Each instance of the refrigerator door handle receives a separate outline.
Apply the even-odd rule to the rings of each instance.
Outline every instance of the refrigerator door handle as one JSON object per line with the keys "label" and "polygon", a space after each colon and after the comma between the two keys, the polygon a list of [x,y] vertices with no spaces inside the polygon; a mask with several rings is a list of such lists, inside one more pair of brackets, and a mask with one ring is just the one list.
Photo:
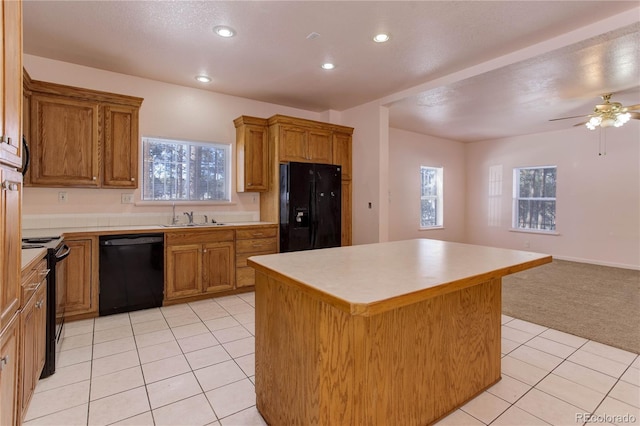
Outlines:
{"label": "refrigerator door handle", "polygon": [[316,185],[314,180],[310,184],[309,214],[310,227],[311,247],[313,249],[316,245],[317,229],[317,222],[316,189]]}

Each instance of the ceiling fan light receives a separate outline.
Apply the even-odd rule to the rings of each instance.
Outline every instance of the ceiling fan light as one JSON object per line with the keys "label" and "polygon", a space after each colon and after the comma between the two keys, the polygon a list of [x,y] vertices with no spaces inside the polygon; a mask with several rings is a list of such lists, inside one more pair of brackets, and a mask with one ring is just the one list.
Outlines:
{"label": "ceiling fan light", "polygon": [[593,126],[597,126],[601,124],[602,118],[598,116],[595,116],[590,118],[589,123]]}
{"label": "ceiling fan light", "polygon": [[600,124],[601,127],[610,127],[615,125],[615,121],[617,121],[612,118],[607,118],[609,117],[602,119],[601,123]]}
{"label": "ceiling fan light", "polygon": [[630,119],[630,114],[628,113],[622,113],[617,115],[616,121],[620,121],[623,124],[627,123]]}
{"label": "ceiling fan light", "polygon": [[592,124],[591,122],[587,122],[586,124],[585,122],[585,126],[590,130],[595,130],[596,126],[597,125]]}

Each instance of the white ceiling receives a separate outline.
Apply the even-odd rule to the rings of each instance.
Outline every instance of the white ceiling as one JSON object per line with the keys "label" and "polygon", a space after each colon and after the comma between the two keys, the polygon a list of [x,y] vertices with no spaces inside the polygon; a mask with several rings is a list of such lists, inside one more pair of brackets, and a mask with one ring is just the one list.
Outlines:
{"label": "white ceiling", "polygon": [[[577,119],[549,122],[553,118],[590,113],[602,93],[614,92],[613,100],[627,105],[640,103],[640,1],[287,1],[24,1],[24,53],[131,75],[314,111],[343,110],[372,101],[388,106],[391,126],[464,142],[566,128],[585,120]],[[214,25],[229,25],[237,31],[235,38],[223,39],[212,32]],[[372,42],[373,35],[379,32],[388,32],[392,39],[383,45]],[[195,75],[205,73],[214,79],[209,85],[195,82]],[[337,64],[335,70],[325,71],[319,66],[328,60]],[[306,39],[314,31],[321,36]]]}

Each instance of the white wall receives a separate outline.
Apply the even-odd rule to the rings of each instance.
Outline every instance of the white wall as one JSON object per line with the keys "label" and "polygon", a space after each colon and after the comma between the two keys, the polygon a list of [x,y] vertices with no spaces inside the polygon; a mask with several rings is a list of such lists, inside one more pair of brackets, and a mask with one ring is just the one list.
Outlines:
{"label": "white wall", "polygon": [[[640,123],[633,121],[621,128],[610,128],[603,131],[606,138],[606,155],[598,156],[600,131],[590,131],[582,127],[552,132],[467,144],[467,199],[466,204],[467,240],[471,243],[548,253],[558,258],[638,269],[640,265]],[[512,206],[512,175],[514,167],[557,165],[557,236],[515,232],[510,231]],[[494,195],[490,196],[489,176],[491,167],[502,169],[502,180],[494,182]]]}
{"label": "white wall", "polygon": [[[250,115],[267,118],[275,114],[282,114],[316,120],[320,119],[319,113],[267,103],[125,75],[24,54],[24,66],[32,79],[144,98],[140,112],[140,135],[226,143],[235,145],[235,130],[232,120],[241,115]],[[134,213],[166,211],[168,206],[157,206],[125,204],[120,204],[120,194],[130,190],[63,188],[68,194],[68,203],[58,203],[57,195],[60,189],[26,187],[24,192],[23,214],[66,213]],[[235,152],[232,159],[233,164],[232,203],[224,205],[192,205],[189,210],[259,211],[259,199],[253,193],[239,194],[235,192]],[[140,189],[133,192],[136,200],[140,200]],[[191,203],[180,203],[183,207]]]}
{"label": "white wall", "polygon": [[378,242],[387,235],[388,217],[383,216],[388,213],[388,208],[381,209],[380,203],[384,202],[388,203],[387,197],[381,197],[381,193],[388,194],[388,170],[381,168],[381,162],[388,161],[380,155],[387,152],[388,136],[388,110],[374,102],[341,112],[341,124],[355,128],[353,136],[352,149],[352,189],[353,229],[352,236],[354,245]]}
{"label": "white wall", "polygon": [[[390,196],[389,219],[389,240],[401,240],[417,238],[427,238],[451,241],[463,242],[465,238],[465,176],[465,144],[458,142],[415,133],[399,129],[391,128],[389,132],[389,182]],[[420,166],[443,167],[444,190],[443,229],[420,230]]]}

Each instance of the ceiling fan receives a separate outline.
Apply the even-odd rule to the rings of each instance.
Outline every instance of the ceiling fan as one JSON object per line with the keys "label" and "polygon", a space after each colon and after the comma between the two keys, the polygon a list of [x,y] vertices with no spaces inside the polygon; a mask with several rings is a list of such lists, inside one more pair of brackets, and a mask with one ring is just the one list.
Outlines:
{"label": "ceiling fan", "polygon": [[594,130],[598,127],[620,127],[631,119],[640,119],[640,104],[625,106],[618,102],[610,102],[612,93],[600,95],[604,102],[595,106],[593,113],[589,114],[552,119],[548,121],[555,121],[583,117],[590,117],[588,121],[576,124],[574,127],[584,125],[591,130]]}

